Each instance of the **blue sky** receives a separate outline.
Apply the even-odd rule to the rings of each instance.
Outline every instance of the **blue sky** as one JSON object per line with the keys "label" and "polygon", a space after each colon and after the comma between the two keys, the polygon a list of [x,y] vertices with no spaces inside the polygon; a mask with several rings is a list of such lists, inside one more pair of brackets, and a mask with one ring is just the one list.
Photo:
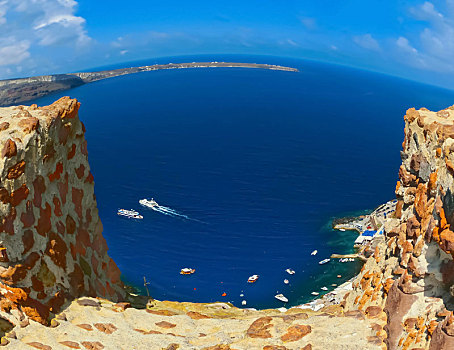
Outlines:
{"label": "blue sky", "polygon": [[454,89],[454,0],[425,1],[333,0],[306,1],[302,0],[253,0],[245,1],[231,0],[227,3],[212,1],[156,1],[130,0],[126,1],[78,0],[0,0],[0,78],[6,78],[75,71],[110,64],[164,56],[215,53],[260,54],[304,58],[340,64],[381,72]]}

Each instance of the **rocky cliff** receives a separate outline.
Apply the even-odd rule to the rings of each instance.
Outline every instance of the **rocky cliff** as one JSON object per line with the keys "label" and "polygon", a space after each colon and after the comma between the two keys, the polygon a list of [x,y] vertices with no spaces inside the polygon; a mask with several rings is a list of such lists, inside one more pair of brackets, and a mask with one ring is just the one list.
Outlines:
{"label": "rocky cliff", "polygon": [[107,254],[107,245],[102,233],[103,228],[99,218],[94,191],[94,181],[87,159],[87,143],[84,137],[84,127],[78,117],[79,102],[68,98],[63,98],[44,108],[19,106],[0,109],[0,304],[0,317],[13,324],[27,323],[29,319],[46,324],[52,315],[60,311],[65,302],[81,295],[102,296],[112,300],[121,299],[124,294],[118,268]]}
{"label": "rocky cliff", "polygon": [[345,299],[344,304],[347,309],[359,309],[366,313],[374,313],[382,320],[376,330],[376,335],[382,338],[389,349],[454,349],[454,260],[454,195],[454,106],[443,110],[434,113],[424,108],[419,110],[409,109],[405,116],[405,136],[401,152],[402,164],[399,169],[399,180],[396,186],[396,194],[398,201],[395,217],[388,220],[385,225],[385,241],[377,246],[373,256],[365,265],[354,283],[355,290]]}
{"label": "rocky cliff", "polygon": [[[125,296],[119,270],[109,257],[96,207],[93,180],[87,160],[87,149],[83,125],[78,118],[79,102],[63,97],[49,107],[11,107],[0,109],[0,168],[1,172],[0,205],[0,330],[7,331],[17,325],[0,343],[15,349],[31,346],[40,349],[129,349],[133,348],[226,350],[231,349],[364,349],[443,350],[454,349],[454,174],[454,106],[438,112],[410,109],[405,116],[405,134],[396,190],[397,203],[395,215],[384,223],[384,238],[376,242],[375,250],[353,282],[353,290],[346,294],[340,305],[331,305],[317,312],[300,307],[278,310],[257,310],[238,309],[226,303],[199,304],[163,302],[142,300],[142,309],[129,298],[130,303],[114,304]],[[52,328],[45,328],[50,319],[63,309],[51,323]],[[82,299],[70,300],[82,296],[92,296],[96,299]]]}

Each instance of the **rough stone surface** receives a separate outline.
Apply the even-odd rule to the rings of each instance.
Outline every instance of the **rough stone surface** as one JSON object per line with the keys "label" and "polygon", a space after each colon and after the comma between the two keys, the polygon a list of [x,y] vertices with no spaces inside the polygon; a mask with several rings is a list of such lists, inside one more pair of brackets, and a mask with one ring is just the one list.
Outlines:
{"label": "rough stone surface", "polygon": [[[124,295],[119,270],[106,253],[107,249],[96,249],[92,242],[103,240],[94,193],[94,184],[81,179],[89,170],[87,147],[82,124],[78,117],[79,104],[76,100],[65,97],[43,108],[25,106],[0,108],[0,148],[1,152],[0,167],[0,240],[5,253],[0,265],[0,315],[14,324],[24,323],[22,318],[26,317],[45,324],[49,322],[52,314],[57,313],[67,300],[84,295],[92,295],[90,285],[109,286],[109,298],[114,301],[120,301]],[[98,261],[97,273],[93,274],[90,267],[80,261]],[[73,254],[71,245],[77,248]]]}
{"label": "rough stone surface", "polygon": [[391,350],[430,349],[447,349],[454,348],[454,329],[452,313],[454,290],[454,196],[454,106],[438,112],[432,112],[423,108],[419,110],[409,109],[405,116],[405,124],[403,148],[401,154],[402,164],[399,169],[399,180],[396,189],[397,208],[394,217],[389,217],[384,225],[385,239],[378,243],[374,257],[368,259],[360,273],[352,283],[353,290],[346,299],[344,305],[346,310],[362,310],[377,322],[374,328],[375,335],[368,337],[371,343],[381,344]]}

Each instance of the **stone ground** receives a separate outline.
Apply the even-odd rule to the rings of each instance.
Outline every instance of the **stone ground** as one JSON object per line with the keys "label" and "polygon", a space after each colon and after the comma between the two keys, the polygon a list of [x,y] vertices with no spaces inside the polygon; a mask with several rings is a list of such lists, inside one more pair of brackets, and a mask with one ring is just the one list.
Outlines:
{"label": "stone ground", "polygon": [[[191,349],[222,350],[246,349],[283,350],[303,349],[370,350],[381,349],[381,339],[375,336],[378,323],[383,323],[383,319],[368,319],[360,312],[351,312],[349,316],[342,315],[339,306],[329,307],[319,312],[294,308],[284,312],[277,310],[263,310],[259,311],[239,309],[225,303],[199,304],[152,301],[146,309],[131,308],[128,304],[116,304],[103,299],[83,298],[74,301],[46,327],[33,321],[24,328],[17,327],[5,338],[10,342],[4,347],[11,349],[88,349],[92,350],[111,349]],[[2,343],[8,342],[3,338]]]}

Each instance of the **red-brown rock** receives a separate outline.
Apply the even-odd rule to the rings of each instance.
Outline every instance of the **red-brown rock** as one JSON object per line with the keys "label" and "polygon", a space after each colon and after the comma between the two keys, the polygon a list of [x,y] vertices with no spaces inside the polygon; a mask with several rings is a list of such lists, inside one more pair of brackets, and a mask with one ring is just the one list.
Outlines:
{"label": "red-brown rock", "polygon": [[76,145],[74,144],[72,144],[71,149],[68,153],[67,158],[69,160],[70,160],[75,156],[76,150]]}
{"label": "red-brown rock", "polygon": [[11,193],[11,205],[15,207],[16,206],[18,205],[24,200],[28,197],[29,191],[28,187],[24,184],[16,190]]}
{"label": "red-brown rock", "polygon": [[10,124],[7,122],[1,122],[0,125],[0,131],[3,131],[9,128]]}
{"label": "red-brown rock", "polygon": [[268,316],[269,317],[262,317],[254,321],[248,329],[246,333],[248,337],[255,338],[271,338],[271,334],[268,329],[273,326],[271,324],[272,318]]}
{"label": "red-brown rock", "polygon": [[56,166],[56,170],[52,173],[48,175],[49,180],[52,182],[56,180],[60,179],[61,175],[63,172],[63,165],[60,161]]}
{"label": "red-brown rock", "polygon": [[46,249],[45,254],[49,256],[54,263],[56,265],[64,269],[66,269],[67,264],[66,259],[66,253],[69,251],[64,241],[57,233],[51,232],[49,236],[49,240]]}
{"label": "red-brown rock", "polygon": [[22,236],[22,242],[24,245],[24,250],[22,251],[22,255],[24,255],[32,248],[35,243],[35,239],[33,237],[33,231],[29,230],[25,230],[23,235]]}
{"label": "red-brown rock", "polygon": [[81,343],[86,349],[91,350],[100,350],[104,349],[104,345],[102,343],[95,341],[96,342],[90,341],[82,341]]}
{"label": "red-brown rock", "polygon": [[51,206],[47,203],[45,203],[45,209],[40,208],[40,217],[38,218],[38,222],[36,226],[35,227],[37,231],[40,235],[45,236],[50,231],[51,227]]}
{"label": "red-brown rock", "polygon": [[26,164],[24,160],[21,161],[17,163],[13,166],[8,169],[7,178],[10,179],[16,179],[18,178],[24,173]]}
{"label": "red-brown rock", "polygon": [[80,347],[78,343],[77,342],[69,341],[63,341],[59,342],[59,343],[67,347],[74,349],[80,349]]}
{"label": "red-brown rock", "polygon": [[28,118],[20,120],[18,124],[22,129],[23,132],[26,133],[30,133],[38,128],[39,124],[39,120],[35,117],[28,117]]}
{"label": "red-brown rock", "polygon": [[80,220],[81,218],[82,220],[82,204],[83,194],[83,190],[72,187],[72,202],[74,203],[75,209],[76,212]]}
{"label": "red-brown rock", "polygon": [[107,334],[111,334],[117,330],[117,327],[111,323],[95,323],[94,326],[100,331]]}
{"label": "red-brown rock", "polygon": [[284,342],[291,342],[299,340],[306,335],[310,333],[311,333],[311,326],[307,325],[293,325],[287,329],[287,333],[281,336],[281,340]]}
{"label": "red-brown rock", "polygon": [[84,177],[85,171],[85,167],[82,163],[78,168],[75,169],[76,174],[79,179],[83,179],[81,178]]}
{"label": "red-brown rock", "polygon": [[10,158],[16,155],[17,153],[17,149],[16,144],[13,140],[9,139],[5,142],[1,155],[3,159],[5,157]]}
{"label": "red-brown rock", "polygon": [[39,342],[30,342],[26,344],[28,345],[35,348],[42,350],[52,350],[52,348],[50,346],[43,344]]}
{"label": "red-brown rock", "polygon": [[33,204],[40,209],[42,200],[42,195],[46,189],[45,182],[44,178],[41,176],[39,174],[33,182],[34,191],[34,195]]}
{"label": "red-brown rock", "polygon": [[23,227],[26,228],[33,226],[35,219],[33,211],[32,203],[29,199],[26,204],[26,210],[21,215],[21,222],[23,223]]}
{"label": "red-brown rock", "polygon": [[160,327],[163,328],[169,329],[172,328],[176,327],[176,324],[171,323],[166,321],[159,321],[161,322],[156,322],[155,324]]}

